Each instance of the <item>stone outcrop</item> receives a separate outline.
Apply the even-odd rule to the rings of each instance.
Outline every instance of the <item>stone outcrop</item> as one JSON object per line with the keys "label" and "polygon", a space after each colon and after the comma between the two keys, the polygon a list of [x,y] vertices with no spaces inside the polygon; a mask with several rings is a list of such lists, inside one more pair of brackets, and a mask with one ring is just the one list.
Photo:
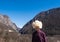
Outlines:
{"label": "stone outcrop", "polygon": [[9,26],[12,27],[15,31],[17,28],[17,27],[15,23],[13,23],[7,15],[1,15],[0,13],[0,23],[7,25],[5,26]]}

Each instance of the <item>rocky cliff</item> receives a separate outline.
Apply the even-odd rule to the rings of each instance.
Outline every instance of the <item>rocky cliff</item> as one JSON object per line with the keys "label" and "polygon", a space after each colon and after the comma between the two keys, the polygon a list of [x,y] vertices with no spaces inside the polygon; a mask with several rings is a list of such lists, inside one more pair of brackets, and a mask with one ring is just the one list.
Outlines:
{"label": "rocky cliff", "polygon": [[27,34],[26,33],[28,34],[33,32],[34,31],[32,27],[32,25],[31,25],[34,20],[38,20],[43,22],[43,29],[42,30],[48,35],[60,35],[60,8],[55,8],[45,11],[41,12],[34,17],[34,18],[24,25],[22,29],[19,31],[23,34]]}
{"label": "rocky cliff", "polygon": [[7,15],[4,15],[0,14],[0,23],[1,23],[14,29],[15,31],[17,28],[17,27],[15,23],[13,23]]}

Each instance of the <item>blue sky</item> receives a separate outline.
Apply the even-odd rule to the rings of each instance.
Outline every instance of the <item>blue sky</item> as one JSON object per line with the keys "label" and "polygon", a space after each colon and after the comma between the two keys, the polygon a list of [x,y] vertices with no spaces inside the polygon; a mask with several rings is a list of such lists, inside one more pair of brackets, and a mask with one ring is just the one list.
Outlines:
{"label": "blue sky", "polygon": [[55,8],[60,7],[60,0],[0,0],[0,14],[4,14],[9,16],[12,22],[13,21],[18,27],[22,28],[20,27],[24,27],[22,26],[24,25],[36,15],[40,12],[43,11],[48,10],[52,8]]}

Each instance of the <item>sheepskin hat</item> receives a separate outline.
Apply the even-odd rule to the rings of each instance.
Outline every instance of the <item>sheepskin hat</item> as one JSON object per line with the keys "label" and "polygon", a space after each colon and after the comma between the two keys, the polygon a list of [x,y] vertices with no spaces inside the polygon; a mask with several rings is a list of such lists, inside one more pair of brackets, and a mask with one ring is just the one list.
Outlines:
{"label": "sheepskin hat", "polygon": [[42,22],[38,20],[35,20],[32,24],[32,25],[34,29],[38,27],[38,28],[42,29]]}

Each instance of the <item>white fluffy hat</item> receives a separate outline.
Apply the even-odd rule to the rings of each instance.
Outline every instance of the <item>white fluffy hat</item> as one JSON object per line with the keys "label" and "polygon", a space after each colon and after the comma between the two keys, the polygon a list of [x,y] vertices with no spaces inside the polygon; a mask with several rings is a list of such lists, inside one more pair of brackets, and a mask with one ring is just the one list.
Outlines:
{"label": "white fluffy hat", "polygon": [[32,24],[33,28],[39,27],[38,28],[42,29],[42,22],[38,20],[35,20]]}

